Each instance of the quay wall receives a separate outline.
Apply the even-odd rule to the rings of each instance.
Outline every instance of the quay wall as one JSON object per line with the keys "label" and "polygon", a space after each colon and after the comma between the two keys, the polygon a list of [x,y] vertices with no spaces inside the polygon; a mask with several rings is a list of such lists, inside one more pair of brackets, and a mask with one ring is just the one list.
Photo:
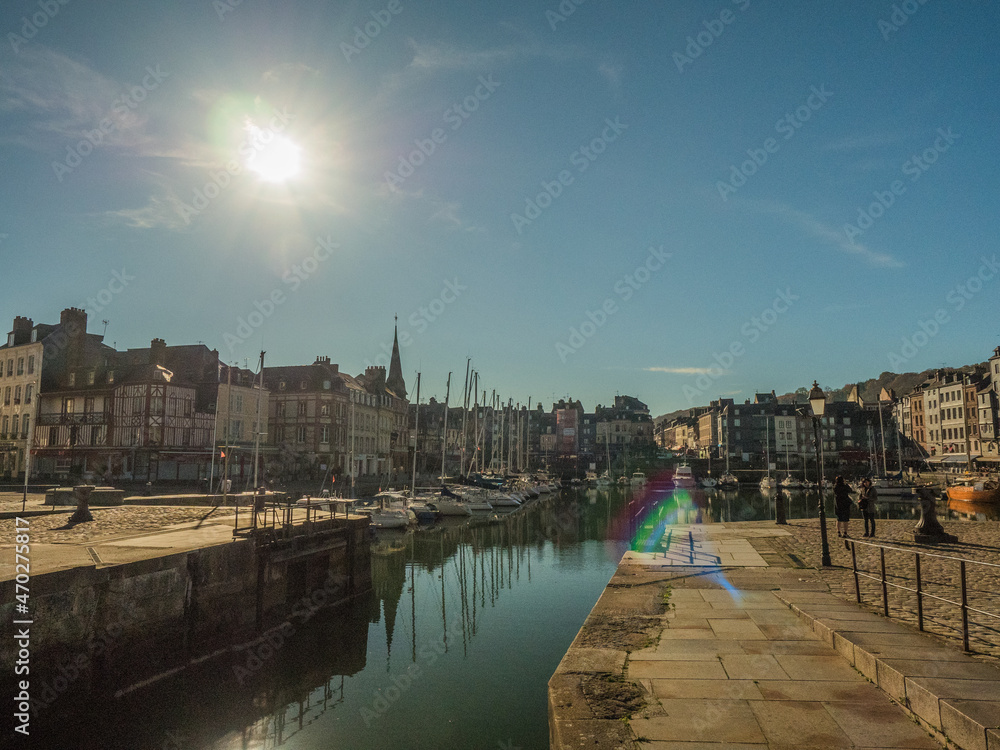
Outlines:
{"label": "quay wall", "polygon": [[[312,611],[339,604],[372,588],[368,519],[340,518],[297,526],[268,539],[252,538],[118,565],[79,567],[30,577],[30,677],[34,686],[44,682],[58,693],[68,689],[118,693],[171,673],[214,654],[241,647],[288,627],[288,618],[294,611]],[[16,612],[15,581],[0,582],[0,618],[9,623],[26,617]],[[18,644],[11,638],[0,640],[0,667],[5,679],[13,677]]]}

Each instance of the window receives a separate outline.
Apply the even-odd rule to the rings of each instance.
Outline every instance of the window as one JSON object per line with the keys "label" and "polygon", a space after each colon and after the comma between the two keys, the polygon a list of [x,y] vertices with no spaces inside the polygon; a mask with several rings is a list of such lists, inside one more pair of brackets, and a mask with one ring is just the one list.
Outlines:
{"label": "window", "polygon": [[94,410],[94,397],[86,397],[84,400],[84,413],[92,413]]}
{"label": "window", "polygon": [[34,373],[35,355],[29,355],[27,362],[27,372],[29,375]]}
{"label": "window", "polygon": [[298,426],[296,433],[297,443],[306,443],[306,426]]}
{"label": "window", "polygon": [[11,387],[7,386],[4,391],[4,405],[10,405],[11,397]]}
{"label": "window", "polygon": [[298,416],[307,416],[307,412],[308,402],[303,400],[298,402],[297,411]]}
{"label": "window", "polygon": [[2,427],[0,427],[0,438],[5,438],[7,434],[9,426],[9,415],[4,415],[2,419]]}
{"label": "window", "polygon": [[18,432],[19,416],[16,414],[12,416],[11,423],[12,427],[11,428],[11,432],[12,436],[16,436]]}
{"label": "window", "polygon": [[14,361],[12,358],[7,360],[7,376],[13,376]]}
{"label": "window", "polygon": [[63,414],[66,414],[70,415],[74,413],[74,406],[75,406],[73,398],[63,398],[62,409]]}
{"label": "window", "polygon": [[329,402],[324,402],[321,406],[321,416],[330,416],[330,406]]}
{"label": "window", "polygon": [[114,372],[113,370],[109,370],[107,374],[107,383],[109,384],[113,384],[114,382]]}
{"label": "window", "polygon": [[321,437],[320,442],[326,444],[330,443],[330,428],[327,426],[323,426],[321,429]]}
{"label": "window", "polygon": [[68,376],[68,386],[71,387],[75,387],[75,373],[71,372]]}
{"label": "window", "polygon": [[48,445],[53,446],[58,444],[58,428],[53,426],[49,428],[48,437]]}
{"label": "window", "polygon": [[87,380],[88,385],[93,385],[95,382],[96,374],[94,370],[88,371]]}
{"label": "window", "polygon": [[22,391],[20,384],[14,388],[14,404],[19,405],[21,401],[21,389]]}
{"label": "window", "polygon": [[17,358],[17,375],[20,376],[24,374],[24,369],[25,361],[23,357]]}
{"label": "window", "polygon": [[25,387],[25,404],[32,404],[33,390],[34,386],[30,384]]}

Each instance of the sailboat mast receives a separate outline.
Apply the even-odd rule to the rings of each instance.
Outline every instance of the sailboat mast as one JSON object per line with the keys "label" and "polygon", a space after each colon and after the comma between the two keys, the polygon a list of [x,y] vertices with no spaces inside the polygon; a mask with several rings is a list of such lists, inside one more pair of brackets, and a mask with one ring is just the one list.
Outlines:
{"label": "sailboat mast", "polygon": [[261,429],[261,408],[263,384],[263,373],[265,352],[261,350],[259,364],[259,380],[257,384],[257,402],[256,417],[254,433],[255,438],[254,443],[253,461],[254,465],[254,485],[255,491],[259,486],[259,456]]}
{"label": "sailboat mast", "polygon": [[885,450],[884,429],[882,411],[882,401],[880,397],[878,408],[880,427],[880,434],[883,469],[883,476],[887,476],[887,471]]}
{"label": "sailboat mast", "polygon": [[417,377],[416,399],[414,428],[412,468],[411,495],[411,499],[415,497],[415,489],[417,458],[417,452],[419,433],[419,415],[420,395],[421,373],[418,372]]}
{"label": "sailboat mast", "polygon": [[469,390],[470,372],[471,358],[467,358],[467,365],[463,390],[463,409],[461,435],[459,472],[461,476],[465,470],[465,456],[467,445],[466,429],[467,427],[467,415],[469,407],[470,395]]}
{"label": "sailboat mast", "polygon": [[446,399],[444,405],[444,413],[442,433],[442,448],[441,471],[441,480],[443,486],[444,480],[446,475],[445,471],[447,432],[450,391],[450,382],[452,373],[450,371],[448,375],[446,394]]}

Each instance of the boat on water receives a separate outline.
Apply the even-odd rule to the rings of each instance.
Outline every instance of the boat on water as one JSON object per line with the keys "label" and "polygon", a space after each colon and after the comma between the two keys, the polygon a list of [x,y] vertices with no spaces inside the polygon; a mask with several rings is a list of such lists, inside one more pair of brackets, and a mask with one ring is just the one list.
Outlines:
{"label": "boat on water", "polygon": [[631,477],[630,483],[633,485],[642,485],[646,484],[646,477],[644,473],[640,471],[634,471]]}
{"label": "boat on water", "polygon": [[790,474],[789,474],[780,482],[782,489],[800,489],[803,487],[803,483],[795,478]]}
{"label": "boat on water", "polygon": [[739,487],[739,479],[736,477],[727,470],[727,472],[719,477],[717,481],[717,487],[721,489],[735,489]]}
{"label": "boat on water", "polygon": [[404,528],[417,521],[416,514],[411,510],[407,510],[395,508],[373,508],[369,513],[372,527],[384,529],[391,528]]}
{"label": "boat on water", "polygon": [[773,490],[777,487],[777,482],[775,478],[770,475],[771,466],[770,462],[769,445],[770,438],[769,435],[769,424],[765,416],[765,464],[767,468],[767,475],[760,480],[759,487],[762,492],[767,492]]}
{"label": "boat on water", "polygon": [[675,467],[673,478],[675,487],[680,488],[692,488],[696,486],[696,483],[693,472],[692,467],[686,463],[684,463]]}
{"label": "boat on water", "polygon": [[628,477],[627,477],[623,475],[618,479],[618,484],[621,486],[629,485],[630,481]]}
{"label": "boat on water", "polygon": [[605,473],[598,477],[595,482],[595,486],[598,488],[606,488],[611,486],[614,483],[606,471]]}
{"label": "boat on water", "polygon": [[701,486],[705,488],[712,488],[717,487],[718,483],[716,479],[712,477],[705,477],[700,481]]}
{"label": "boat on water", "polygon": [[1000,502],[1000,485],[996,480],[978,479],[971,479],[964,482],[947,487],[946,492],[950,500],[987,504]]}

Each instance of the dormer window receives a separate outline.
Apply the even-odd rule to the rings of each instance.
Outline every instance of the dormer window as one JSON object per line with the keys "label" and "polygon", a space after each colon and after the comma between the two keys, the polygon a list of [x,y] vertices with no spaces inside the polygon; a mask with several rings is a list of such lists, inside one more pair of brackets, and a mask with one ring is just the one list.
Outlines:
{"label": "dormer window", "polygon": [[68,386],[70,387],[74,387],[75,385],[75,373],[71,372],[70,372],[68,376]]}

